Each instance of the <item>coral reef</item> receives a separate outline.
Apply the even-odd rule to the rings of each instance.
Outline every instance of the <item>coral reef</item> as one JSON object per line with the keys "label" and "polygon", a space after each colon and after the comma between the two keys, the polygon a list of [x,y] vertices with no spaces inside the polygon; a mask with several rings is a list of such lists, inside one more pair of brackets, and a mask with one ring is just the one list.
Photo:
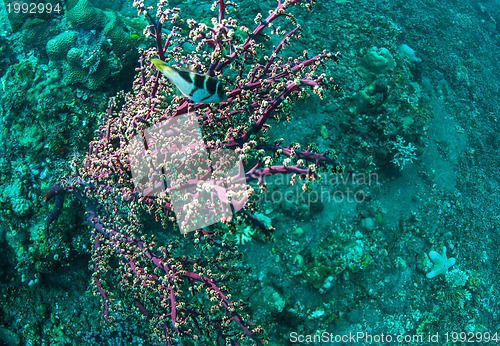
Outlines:
{"label": "coral reef", "polygon": [[[257,229],[270,239],[272,230],[271,219],[258,211],[258,205],[250,200],[247,206],[238,193],[231,193],[232,204],[239,212],[221,219],[224,225],[200,228],[186,239],[193,242],[195,255],[188,257],[180,255],[187,245],[176,237],[158,232],[152,218],[169,234],[178,228],[171,223],[184,211],[193,220],[201,218],[196,203],[217,204],[218,192],[233,178],[238,183],[256,181],[261,191],[265,191],[265,177],[278,174],[292,174],[292,184],[301,184],[305,192],[321,171],[339,172],[342,167],[330,152],[318,153],[312,145],[303,151],[298,145],[282,146],[280,142],[270,142],[265,136],[270,118],[286,117],[294,100],[306,97],[308,88],[320,97],[334,83],[318,70],[328,62],[336,60],[338,55],[326,52],[311,56],[306,52],[296,59],[289,58],[282,53],[289,41],[297,35],[298,27],[286,32],[276,28],[272,33],[281,40],[268,57],[263,46],[257,40],[268,25],[281,17],[290,19],[289,9],[302,1],[295,0],[280,4],[251,31],[227,16],[227,3],[218,2],[218,16],[212,28],[192,20],[181,20],[176,9],[166,8],[163,1],[158,4],[158,20],[153,18],[142,2],[135,2],[138,12],[150,21],[146,33],[156,41],[156,49],[143,50],[132,93],[122,94],[111,100],[106,120],[90,145],[89,152],[81,166],[76,166],[73,176],[62,180],[47,191],[43,200],[55,199],[55,205],[46,222],[46,235],[50,236],[49,228],[60,215],[65,195],[72,195],[81,201],[87,213],[87,220],[91,226],[94,291],[101,297],[105,321],[112,323],[124,312],[124,303],[109,298],[117,289],[135,312],[146,316],[153,341],[173,344],[177,339],[188,340],[194,337],[201,343],[213,342],[237,344],[264,343],[262,327],[249,325],[242,301],[232,301],[229,283],[236,282],[244,271],[240,264],[240,253],[233,247],[235,242],[245,242]],[[205,149],[211,151],[213,161],[217,151],[231,149],[249,167],[246,173],[214,178],[215,185],[200,197],[207,185],[199,185],[184,171],[174,178],[182,184],[195,187],[192,199],[174,216],[174,195],[146,193],[132,178],[137,156],[142,158],[144,149],[131,144],[133,140],[169,119],[179,117],[188,112],[197,115],[194,119],[202,124]],[[150,61],[157,56],[161,59],[170,56],[173,64],[195,65],[207,75],[221,76],[225,70],[233,77],[227,80],[227,101],[219,104],[192,103],[188,100],[173,95],[173,87],[163,81]],[[161,153],[175,151],[174,158],[182,159],[184,170],[189,165],[202,165],[202,159],[196,154],[195,143],[188,142],[182,147],[164,140],[156,150],[149,139],[148,150]],[[265,294],[272,298],[275,313],[281,312],[286,304],[277,292],[267,289]],[[172,22],[172,33],[181,31],[184,35],[168,35],[163,42],[162,27]],[[167,130],[187,136],[185,127],[174,123]],[[155,171],[146,167],[144,178],[155,182]],[[181,43],[187,43],[200,49],[183,51],[179,49]],[[223,157],[212,164],[217,166],[226,164]],[[237,36],[231,35],[237,28],[245,34]],[[110,268],[109,261],[117,261],[118,267]],[[253,188],[247,186],[244,191],[252,194]],[[73,47],[68,54],[73,59]],[[164,245],[155,245],[160,239]],[[232,235],[224,237],[226,231]]]}
{"label": "coral reef", "polygon": [[94,8],[87,0],[79,0],[69,4],[65,17],[73,30],[66,31],[52,38],[47,42],[46,51],[50,61],[49,66],[54,69],[59,70],[63,77],[64,82],[68,85],[77,84],[82,84],[90,90],[96,90],[102,87],[110,77],[117,74],[125,67],[130,69],[136,55],[133,48],[134,42],[126,31],[123,23],[115,13]]}
{"label": "coral reef", "polygon": [[[184,101],[174,96],[170,83],[159,78],[156,109],[144,124],[145,115],[137,111],[149,101],[155,75],[146,50],[155,42],[156,8],[148,11],[155,20],[149,24],[149,39],[142,35],[145,23],[129,2],[90,0],[80,8],[107,16],[96,28],[73,27],[65,13],[39,14],[3,14],[0,34],[0,172],[0,266],[2,307],[0,338],[2,344],[32,344],[147,345],[162,336],[154,327],[155,315],[173,329],[168,302],[158,296],[167,275],[156,263],[167,257],[190,273],[205,273],[221,291],[227,289],[229,302],[243,304],[238,312],[251,331],[260,323],[267,331],[256,336],[269,339],[268,345],[282,345],[289,340],[317,339],[325,330],[339,337],[364,331],[371,335],[442,336],[451,330],[484,337],[475,343],[496,341],[495,326],[500,308],[495,261],[499,252],[495,235],[499,227],[497,171],[499,142],[498,103],[499,46],[495,44],[499,11],[493,2],[435,2],[430,6],[416,2],[316,2],[312,12],[289,8],[300,28],[277,57],[300,59],[307,48],[309,58],[327,49],[341,50],[343,56],[334,67],[329,61],[317,70],[333,77],[340,87],[314,95],[311,88],[302,87],[299,92],[308,99],[286,98],[260,129],[248,139],[266,147],[243,147],[249,154],[246,170],[261,161],[282,172],[285,158],[290,169],[310,147],[315,154],[334,148],[346,167],[342,176],[317,172],[317,179],[306,184],[278,174],[260,177],[257,172],[250,184],[254,191],[248,208],[231,223],[206,228],[200,236],[167,231],[175,227],[173,219],[162,227],[166,212],[146,198],[137,203],[146,209],[134,210],[122,189],[131,179],[120,180],[121,158],[122,138],[112,135],[126,128],[142,129],[165,119]],[[195,59],[212,50],[211,32],[218,18],[210,12],[211,1],[170,1],[179,11],[162,24],[162,44],[172,35],[164,60],[175,66],[209,72],[212,59]],[[258,57],[248,54],[244,64],[240,58],[212,77],[223,80],[229,93],[247,82],[256,64],[263,66],[284,37],[273,30],[291,32],[296,26],[282,15],[256,37]],[[228,15],[240,23],[223,38],[222,60],[249,37],[244,27],[258,27],[276,7],[275,1],[239,1],[227,5]],[[217,326],[225,309],[203,287],[190,293],[191,280],[182,274],[175,274],[181,290],[173,295],[193,315],[200,307]],[[195,110],[213,139],[236,127],[244,133],[259,107],[235,110],[213,135],[213,120],[231,106],[217,105]],[[75,175],[88,177],[84,162],[96,162],[101,158],[111,158],[98,167],[111,174],[85,191],[50,190],[56,207],[43,202],[44,193],[58,180],[76,189]],[[427,252],[445,247],[461,261],[438,278],[426,279],[433,266]],[[77,41],[59,61],[48,57],[47,41],[67,31],[77,32]],[[103,74],[106,79],[97,90],[89,90],[87,75],[110,57]],[[134,47],[120,57],[115,43],[143,48],[143,66],[139,72]],[[392,57],[396,66],[376,73],[362,67],[379,69],[372,60]],[[202,341],[184,337],[184,343],[225,344],[215,333]],[[105,227],[100,231],[84,212],[93,206]],[[197,39],[189,37],[190,25],[183,15],[195,18],[194,27],[204,24]],[[236,95],[246,102],[250,94],[261,105],[260,87]],[[151,246],[156,257],[147,260],[138,242]],[[133,74],[143,71],[146,88],[138,80],[130,91]],[[120,271],[123,261],[136,264],[136,272]],[[393,161],[398,157],[414,160],[400,169]],[[234,319],[226,331],[245,334]],[[155,250],[171,241],[178,247],[166,248],[167,255]],[[178,262],[184,256],[206,269]],[[108,105],[109,96],[122,89],[114,104]],[[209,328],[193,329],[193,334],[205,334]],[[133,236],[127,248],[121,235]],[[240,76],[232,67],[247,66]],[[90,140],[97,149],[87,155]],[[130,213],[141,216],[136,220],[126,219]],[[239,344],[255,343],[247,336]],[[264,16],[252,24],[257,11]],[[126,111],[140,115],[131,119]],[[115,222],[120,233],[109,227]],[[113,190],[98,190],[112,184]],[[180,308],[175,318],[186,312]],[[93,52],[102,45],[103,53]]]}

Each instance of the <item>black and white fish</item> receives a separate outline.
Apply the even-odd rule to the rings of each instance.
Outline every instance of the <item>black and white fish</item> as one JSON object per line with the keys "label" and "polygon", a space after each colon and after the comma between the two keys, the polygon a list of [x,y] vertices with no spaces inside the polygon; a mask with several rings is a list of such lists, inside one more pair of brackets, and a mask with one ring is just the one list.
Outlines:
{"label": "black and white fish", "polygon": [[192,71],[179,69],[168,65],[165,62],[158,59],[152,59],[151,61],[159,71],[167,77],[178,89],[183,96],[190,99],[195,103],[218,103],[226,101],[227,97],[225,92],[223,83],[215,78],[203,74],[199,74]]}

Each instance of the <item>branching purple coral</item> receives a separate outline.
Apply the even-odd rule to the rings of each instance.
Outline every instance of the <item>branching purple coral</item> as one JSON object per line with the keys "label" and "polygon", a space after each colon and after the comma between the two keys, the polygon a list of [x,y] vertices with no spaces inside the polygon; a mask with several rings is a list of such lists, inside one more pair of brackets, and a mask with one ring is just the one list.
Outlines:
{"label": "branching purple coral", "polygon": [[[191,20],[183,21],[177,9],[167,9],[165,1],[160,0],[155,19],[141,1],[134,1],[134,7],[151,22],[145,32],[155,40],[156,48],[141,51],[140,65],[131,93],[121,95],[121,100],[112,99],[101,129],[92,143],[80,174],[66,182],[54,185],[47,193],[47,200],[55,197],[56,203],[47,220],[47,227],[59,216],[65,194],[71,194],[81,201],[87,213],[87,220],[92,228],[94,280],[96,293],[102,298],[104,319],[113,324],[115,311],[122,307],[113,298],[112,291],[120,290],[136,312],[147,317],[155,341],[170,345],[183,338],[196,339],[199,344],[258,344],[265,341],[260,327],[249,327],[243,304],[230,298],[229,286],[242,272],[238,251],[221,239],[219,231],[198,230],[194,236],[195,248],[202,253],[212,251],[217,255],[213,257],[203,256],[190,259],[176,254],[177,241],[172,241],[162,246],[156,245],[150,230],[142,230],[139,220],[143,214],[152,215],[166,229],[170,229],[174,220],[172,201],[167,194],[152,196],[137,189],[132,178],[131,156],[144,153],[130,153],[130,142],[136,136],[144,137],[145,130],[162,122],[190,112],[195,114],[202,128],[205,150],[233,149],[242,161],[252,167],[245,173],[234,178],[238,184],[255,180],[262,186],[266,176],[276,174],[294,174],[305,181],[315,179],[320,170],[340,171],[341,167],[332,155],[315,153],[310,147],[303,151],[296,145],[289,147],[268,143],[265,136],[270,118],[287,116],[294,99],[305,97],[307,89],[320,96],[334,82],[316,71],[327,61],[336,61],[339,55],[326,52],[310,57],[307,52],[295,59],[284,56],[283,51],[291,39],[300,35],[297,26],[286,34],[272,24],[279,18],[292,19],[287,8],[300,3],[312,4],[303,0],[281,1],[265,20],[259,16],[255,30],[239,27],[234,19],[228,17],[226,9],[231,3],[217,0],[218,12],[213,28]],[[203,73],[226,81],[227,102],[216,104],[194,104],[188,100],[173,96],[173,88],[151,64],[151,58],[159,58],[173,65],[184,67],[196,66]],[[224,222],[233,230],[242,223],[258,228],[269,236],[271,230],[254,216],[255,210],[245,208]],[[282,35],[279,43],[266,57],[264,47],[255,40],[269,27],[274,35]],[[182,182],[183,186],[194,187],[205,176],[187,177]],[[190,147],[185,145],[187,161],[197,160]],[[214,179],[214,190],[225,185],[223,179]],[[243,207],[245,200],[235,197],[232,204]],[[110,270],[111,257],[119,264]],[[183,129],[171,127],[172,133],[182,133]],[[181,50],[185,45],[192,48],[187,52]]]}

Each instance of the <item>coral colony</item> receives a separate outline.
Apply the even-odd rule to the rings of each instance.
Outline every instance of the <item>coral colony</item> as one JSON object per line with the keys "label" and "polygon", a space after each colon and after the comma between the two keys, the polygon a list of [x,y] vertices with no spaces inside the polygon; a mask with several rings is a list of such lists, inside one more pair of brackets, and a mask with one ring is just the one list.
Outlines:
{"label": "coral colony", "polygon": [[[47,191],[44,200],[55,200],[54,208],[46,220],[46,236],[50,237],[49,227],[58,217],[63,207],[65,195],[72,195],[82,202],[91,228],[93,248],[92,263],[95,292],[101,297],[104,319],[112,325],[124,316],[141,315],[147,321],[154,341],[169,345],[182,343],[243,345],[264,343],[266,338],[263,328],[248,320],[243,303],[230,297],[232,284],[245,272],[234,244],[225,240],[223,232],[235,234],[251,227],[271,237],[272,228],[257,218],[256,204],[251,197],[265,190],[264,177],[275,174],[294,174],[293,183],[302,181],[304,190],[311,189],[310,183],[321,170],[340,171],[341,167],[330,153],[316,153],[312,147],[303,150],[297,145],[284,146],[279,142],[270,144],[266,136],[270,119],[278,120],[289,115],[293,101],[306,96],[310,91],[321,96],[326,88],[333,87],[333,82],[316,71],[327,61],[336,61],[338,55],[325,52],[311,57],[306,51],[298,58],[283,57],[282,50],[291,39],[300,35],[298,26],[287,32],[275,25],[275,20],[282,18],[294,23],[288,8],[300,4],[308,8],[314,4],[310,1],[290,0],[279,2],[266,18],[259,15],[255,18],[256,26],[254,31],[239,25],[227,15],[232,3],[219,0],[212,6],[218,15],[212,21],[212,26],[181,18],[179,9],[169,9],[165,0],[159,0],[155,19],[151,8],[146,8],[142,1],[133,2],[139,14],[150,22],[144,33],[153,39],[156,47],[140,51],[140,62],[132,92],[118,95],[109,102],[109,109],[83,163],[77,166],[73,175],[60,181]],[[132,176],[131,161],[143,153],[131,151],[130,141],[135,137],[146,138],[145,132],[152,127],[188,113],[194,114],[201,130],[206,152],[231,149],[245,165],[246,173],[234,172],[234,177],[244,177],[242,183],[257,181],[262,191],[254,191],[248,185],[248,201],[237,194],[227,194],[235,210],[242,209],[212,227],[204,227],[183,236],[193,241],[189,250],[181,247],[179,240],[182,236],[164,237],[177,232],[176,217],[181,213],[197,219],[196,202],[215,206],[219,199],[219,192],[231,177],[215,177],[210,185],[194,184],[192,196],[201,193],[209,197],[184,204],[183,210],[175,210],[171,195],[157,190],[153,194],[138,188]],[[224,83],[227,100],[217,103],[193,102],[189,97],[175,96],[175,86],[154,67],[153,58],[179,69],[192,70]],[[187,138],[179,147],[171,144],[161,147],[182,165],[195,167],[201,159]],[[281,38],[278,44],[268,51],[265,42],[269,34]],[[180,174],[168,178],[189,185],[191,177]],[[172,128],[168,130],[184,138],[183,128]],[[154,233],[151,224],[159,229],[160,223],[164,233]],[[142,179],[152,179],[153,172],[146,171]],[[223,159],[213,165],[224,165]]]}

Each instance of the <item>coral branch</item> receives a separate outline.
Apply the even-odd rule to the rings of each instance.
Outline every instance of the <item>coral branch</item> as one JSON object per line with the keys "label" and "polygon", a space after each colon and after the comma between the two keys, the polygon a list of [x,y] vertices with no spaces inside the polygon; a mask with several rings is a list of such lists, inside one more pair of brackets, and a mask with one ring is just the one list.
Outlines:
{"label": "coral branch", "polygon": [[[234,4],[223,0],[216,0],[218,10],[212,26],[181,18],[179,9],[167,9],[165,0],[159,0],[155,19],[142,0],[135,0],[134,5],[149,22],[144,32],[146,36],[154,39],[155,48],[141,50],[139,66],[131,93],[121,93],[110,101],[110,107],[82,165],[72,179],[54,185],[47,192],[43,200],[55,199],[54,207],[47,219],[45,232],[60,215],[66,194],[74,195],[83,205],[92,236],[93,280],[96,294],[101,297],[104,320],[111,323],[126,305],[148,320],[153,342],[171,345],[194,340],[199,344],[260,344],[265,342],[265,335],[260,327],[250,327],[243,302],[230,297],[231,283],[244,278],[240,254],[232,242],[220,237],[223,227],[203,228],[183,238],[171,235],[179,210],[174,210],[173,192],[181,189],[193,191],[191,195],[194,202],[182,208],[191,221],[203,217],[194,206],[201,200],[218,208],[221,203],[230,204],[238,213],[217,217],[228,228],[243,225],[258,229],[272,239],[272,228],[256,218],[257,206],[247,206],[247,182],[256,181],[263,186],[265,176],[276,174],[292,174],[306,180],[315,179],[319,170],[342,170],[335,157],[314,152],[311,147],[302,152],[298,146],[285,147],[280,144],[270,144],[266,138],[270,120],[288,116],[294,100],[306,97],[306,89],[320,96],[334,83],[318,71],[329,61],[335,62],[339,55],[326,52],[308,58],[307,52],[295,60],[286,56],[285,48],[299,33],[299,26],[285,34],[272,24],[278,18],[290,20],[289,7],[301,3],[312,4],[303,0],[281,0],[263,21],[260,15],[253,30],[242,27],[228,15],[227,7]],[[197,67],[200,72],[224,82],[227,102],[215,104],[194,103],[188,99],[174,96],[174,86],[163,78],[150,62],[155,57],[181,68]],[[200,124],[203,142],[188,142],[189,131],[181,125],[172,125],[165,131],[166,137],[181,138],[180,143],[163,138],[155,144],[150,130],[186,113],[192,113]],[[228,160],[213,161],[207,169],[188,170],[191,166],[205,167],[206,163],[198,152],[201,148],[206,151],[232,149],[239,160],[253,167],[245,173],[242,165],[222,176],[213,176],[217,170],[216,165],[228,165]],[[279,43],[268,52],[258,38],[264,38],[264,30],[271,27],[272,35],[279,35]],[[183,241],[193,241],[189,248],[195,255],[188,257],[178,251]],[[133,179],[134,165],[145,160],[143,177]],[[167,176],[165,170],[169,163],[179,169],[178,174]],[[227,191],[228,182],[245,186],[244,190]],[[160,232],[163,245],[157,245],[155,240]],[[136,147],[130,144],[141,140],[144,146]]]}

